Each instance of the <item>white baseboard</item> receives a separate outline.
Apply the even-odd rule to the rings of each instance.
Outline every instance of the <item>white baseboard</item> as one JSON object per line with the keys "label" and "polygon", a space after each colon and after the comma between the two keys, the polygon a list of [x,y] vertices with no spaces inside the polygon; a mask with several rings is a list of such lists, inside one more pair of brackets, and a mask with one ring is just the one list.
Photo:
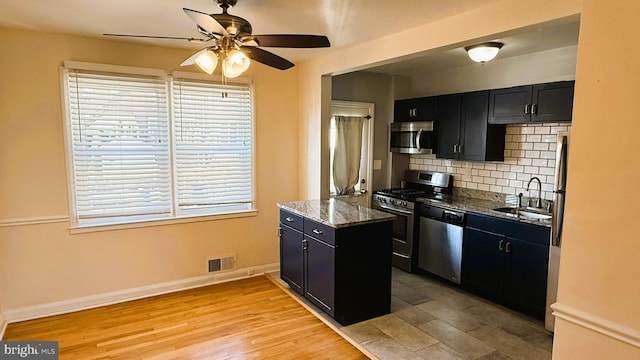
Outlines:
{"label": "white baseboard", "polygon": [[213,274],[195,277],[112,292],[55,302],[38,305],[6,310],[0,315],[0,320],[4,317],[3,323],[11,323],[78,311],[123,302],[184,290],[242,279],[270,272],[279,270],[279,263],[273,263],[264,265],[240,269]]}
{"label": "white baseboard", "polygon": [[604,335],[618,340],[634,346],[640,348],[640,328],[634,329],[588,313],[574,308],[565,304],[556,303],[551,305],[553,312],[553,316]]}

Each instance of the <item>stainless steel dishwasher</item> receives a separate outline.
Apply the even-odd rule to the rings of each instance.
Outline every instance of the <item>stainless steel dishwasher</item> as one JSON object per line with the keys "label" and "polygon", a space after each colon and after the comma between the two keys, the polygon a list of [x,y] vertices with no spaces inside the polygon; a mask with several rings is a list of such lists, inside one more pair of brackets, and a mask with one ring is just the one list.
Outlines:
{"label": "stainless steel dishwasher", "polygon": [[464,218],[464,212],[456,211],[426,203],[420,205],[419,212],[420,216],[418,253],[418,267],[455,283],[459,284],[461,280],[461,264]]}

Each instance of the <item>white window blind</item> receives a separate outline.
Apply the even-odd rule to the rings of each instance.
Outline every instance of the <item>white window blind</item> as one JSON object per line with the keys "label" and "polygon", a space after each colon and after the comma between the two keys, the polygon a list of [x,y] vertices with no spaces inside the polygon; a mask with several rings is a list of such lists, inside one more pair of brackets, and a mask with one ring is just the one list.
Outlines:
{"label": "white window blind", "polygon": [[253,121],[252,90],[250,85],[223,85],[176,78],[173,83],[173,122],[175,149],[175,189],[178,212],[198,211],[202,209],[212,212],[231,212],[251,209],[253,200]]}
{"label": "white window blind", "polygon": [[72,214],[72,227],[94,226],[198,216],[251,212],[254,208],[254,167],[253,87],[249,84],[226,84],[212,83],[205,80],[173,79],[160,70],[71,62],[62,70],[67,121],[67,143]]}
{"label": "white window blind", "polygon": [[169,133],[168,87],[166,79],[86,72],[66,71],[66,96],[71,146],[76,216],[76,221],[82,225],[83,220],[166,214],[172,213],[171,171]]}

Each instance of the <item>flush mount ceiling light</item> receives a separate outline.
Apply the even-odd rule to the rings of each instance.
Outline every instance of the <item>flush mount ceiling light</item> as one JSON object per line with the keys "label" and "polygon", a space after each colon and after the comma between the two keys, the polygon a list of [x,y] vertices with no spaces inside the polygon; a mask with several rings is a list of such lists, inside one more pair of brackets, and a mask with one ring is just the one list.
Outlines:
{"label": "flush mount ceiling light", "polygon": [[500,42],[487,42],[483,43],[470,46],[466,46],[464,49],[467,51],[468,55],[473,61],[477,62],[484,63],[491,60],[495,58],[498,52],[503,46],[504,44]]}

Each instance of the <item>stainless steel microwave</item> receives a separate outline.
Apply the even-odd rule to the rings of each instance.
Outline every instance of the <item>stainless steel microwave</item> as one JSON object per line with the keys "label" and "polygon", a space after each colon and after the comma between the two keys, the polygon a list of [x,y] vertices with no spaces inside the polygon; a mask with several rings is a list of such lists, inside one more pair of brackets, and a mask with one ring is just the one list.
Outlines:
{"label": "stainless steel microwave", "polygon": [[390,152],[413,154],[432,154],[435,146],[434,121],[422,121],[420,122],[395,122],[390,124]]}

